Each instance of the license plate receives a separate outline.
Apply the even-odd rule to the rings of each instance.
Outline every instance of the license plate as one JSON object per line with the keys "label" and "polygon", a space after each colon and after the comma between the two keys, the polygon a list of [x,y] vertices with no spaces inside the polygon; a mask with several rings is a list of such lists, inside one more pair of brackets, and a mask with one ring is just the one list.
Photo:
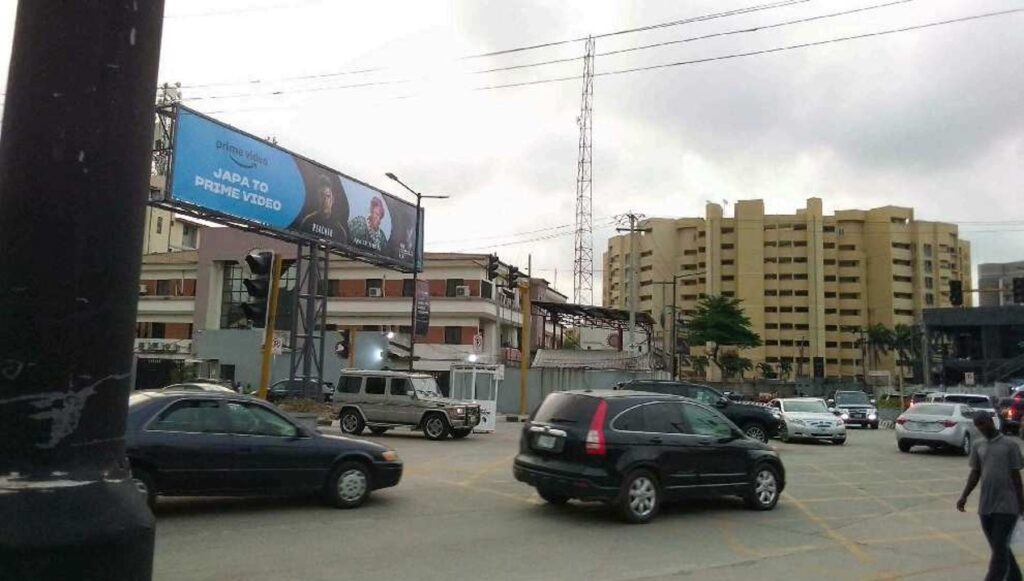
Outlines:
{"label": "license plate", "polygon": [[556,441],[554,436],[548,435],[537,435],[535,443],[536,447],[541,449],[550,450],[555,448]]}

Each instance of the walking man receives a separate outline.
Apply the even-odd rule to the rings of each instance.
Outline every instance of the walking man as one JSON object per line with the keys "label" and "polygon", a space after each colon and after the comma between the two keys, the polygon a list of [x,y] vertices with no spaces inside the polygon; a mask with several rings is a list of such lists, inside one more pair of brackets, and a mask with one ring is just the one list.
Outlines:
{"label": "walking man", "polygon": [[980,481],[981,487],[978,511],[982,528],[992,552],[988,571],[985,581],[1022,581],[1021,571],[1009,545],[1014,528],[1024,508],[1024,493],[1020,472],[1024,463],[1020,449],[1017,444],[999,433],[994,424],[992,417],[980,411],[974,418],[974,425],[987,440],[973,447],[969,463],[971,471],[962,494],[955,507],[963,513],[968,497]]}

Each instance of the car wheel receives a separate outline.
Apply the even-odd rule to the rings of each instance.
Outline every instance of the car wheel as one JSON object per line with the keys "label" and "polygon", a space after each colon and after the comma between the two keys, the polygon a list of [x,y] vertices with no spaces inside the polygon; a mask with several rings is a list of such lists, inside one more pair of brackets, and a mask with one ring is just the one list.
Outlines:
{"label": "car wheel", "polygon": [[140,493],[144,495],[147,504],[151,510],[155,507],[157,493],[155,479],[150,471],[142,468],[132,468],[131,472],[133,482]]}
{"label": "car wheel", "polygon": [[472,428],[461,428],[457,429],[453,429],[451,433],[454,439],[462,439],[468,437],[472,432]]}
{"label": "car wheel", "polygon": [[879,422],[878,424],[877,422],[870,425],[871,429],[875,430],[879,429]]}
{"label": "car wheel", "polygon": [[745,500],[746,505],[753,510],[767,511],[774,508],[779,499],[780,487],[776,469],[766,464],[761,464],[756,468],[754,478],[749,487]]}
{"label": "car wheel", "polygon": [[549,504],[560,506],[565,504],[571,499],[567,496],[562,495],[543,488],[537,488],[537,494]]}
{"label": "car wheel", "polygon": [[363,504],[370,494],[372,487],[372,479],[368,469],[363,463],[350,461],[339,464],[332,472],[325,487],[325,496],[328,503],[338,508],[355,508]]}
{"label": "car wheel", "polygon": [[912,448],[912,444],[906,441],[900,440],[896,443],[898,444],[898,449],[902,452],[906,453],[910,452],[911,448]]}
{"label": "car wheel", "polygon": [[743,426],[742,430],[750,438],[766,443],[769,441],[769,438],[767,430],[761,423],[750,423]]}
{"label": "car wheel", "polygon": [[844,436],[844,438],[837,438],[832,440],[832,443],[836,445],[844,445],[847,440]]}
{"label": "car wheel", "polygon": [[424,434],[428,439],[435,440],[443,440],[448,436],[451,430],[447,420],[444,415],[437,413],[432,413],[425,418],[423,422],[423,430]]}
{"label": "car wheel", "polygon": [[369,429],[372,434],[376,436],[378,436],[382,435],[387,432],[390,428],[380,427],[370,427]]}
{"label": "car wheel", "polygon": [[353,409],[346,409],[339,415],[339,420],[341,431],[346,434],[353,435],[360,435],[363,431],[365,426],[365,422],[359,413]]}
{"label": "car wheel", "polygon": [[960,455],[965,456],[970,456],[972,444],[970,435],[965,433],[959,449]]}
{"label": "car wheel", "polygon": [[653,475],[646,470],[638,470],[629,474],[625,480],[617,504],[618,514],[624,521],[633,524],[641,524],[649,522],[657,513],[660,507],[660,495],[657,481]]}

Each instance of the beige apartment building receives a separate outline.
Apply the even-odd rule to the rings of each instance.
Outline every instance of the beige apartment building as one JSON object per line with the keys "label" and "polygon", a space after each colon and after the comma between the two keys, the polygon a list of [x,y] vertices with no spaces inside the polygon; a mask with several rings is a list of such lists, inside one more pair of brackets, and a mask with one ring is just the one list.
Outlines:
{"label": "beige apartment building", "polygon": [[[671,321],[672,285],[657,283],[677,277],[676,306],[683,317],[693,314],[696,303],[702,295],[722,295],[740,298],[753,326],[765,345],[742,352],[756,364],[763,361],[773,364],[789,359],[795,373],[811,376],[814,357],[823,357],[826,378],[856,377],[868,371],[864,353],[858,343],[862,330],[875,323],[890,327],[920,322],[922,309],[949,306],[949,280],[962,280],[964,290],[972,288],[970,244],[959,238],[956,224],[916,221],[912,208],[889,206],[867,210],[843,210],[824,216],[820,198],[809,198],[806,207],[791,215],[765,215],[763,200],[746,200],[735,203],[732,217],[726,217],[720,204],[707,204],[705,218],[655,219],[642,220],[643,233],[634,235],[639,268],[637,309],[651,314],[658,324]],[[629,309],[630,234],[611,237],[604,258],[604,306]],[[876,367],[892,371],[892,361],[879,361]],[[701,347],[692,346],[694,355],[704,352]],[[965,304],[969,306],[972,297],[965,292]],[[658,328],[659,335],[666,338],[665,329]]]}

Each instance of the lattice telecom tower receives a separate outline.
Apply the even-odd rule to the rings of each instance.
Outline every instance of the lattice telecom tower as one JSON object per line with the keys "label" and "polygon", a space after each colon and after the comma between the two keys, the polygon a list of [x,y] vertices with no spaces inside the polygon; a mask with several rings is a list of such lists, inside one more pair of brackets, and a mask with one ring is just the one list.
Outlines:
{"label": "lattice telecom tower", "polygon": [[576,304],[593,304],[593,270],[592,181],[592,116],[594,57],[595,43],[593,37],[588,37],[585,47],[584,68],[580,115],[577,119],[579,130],[575,227],[574,280],[573,299]]}

